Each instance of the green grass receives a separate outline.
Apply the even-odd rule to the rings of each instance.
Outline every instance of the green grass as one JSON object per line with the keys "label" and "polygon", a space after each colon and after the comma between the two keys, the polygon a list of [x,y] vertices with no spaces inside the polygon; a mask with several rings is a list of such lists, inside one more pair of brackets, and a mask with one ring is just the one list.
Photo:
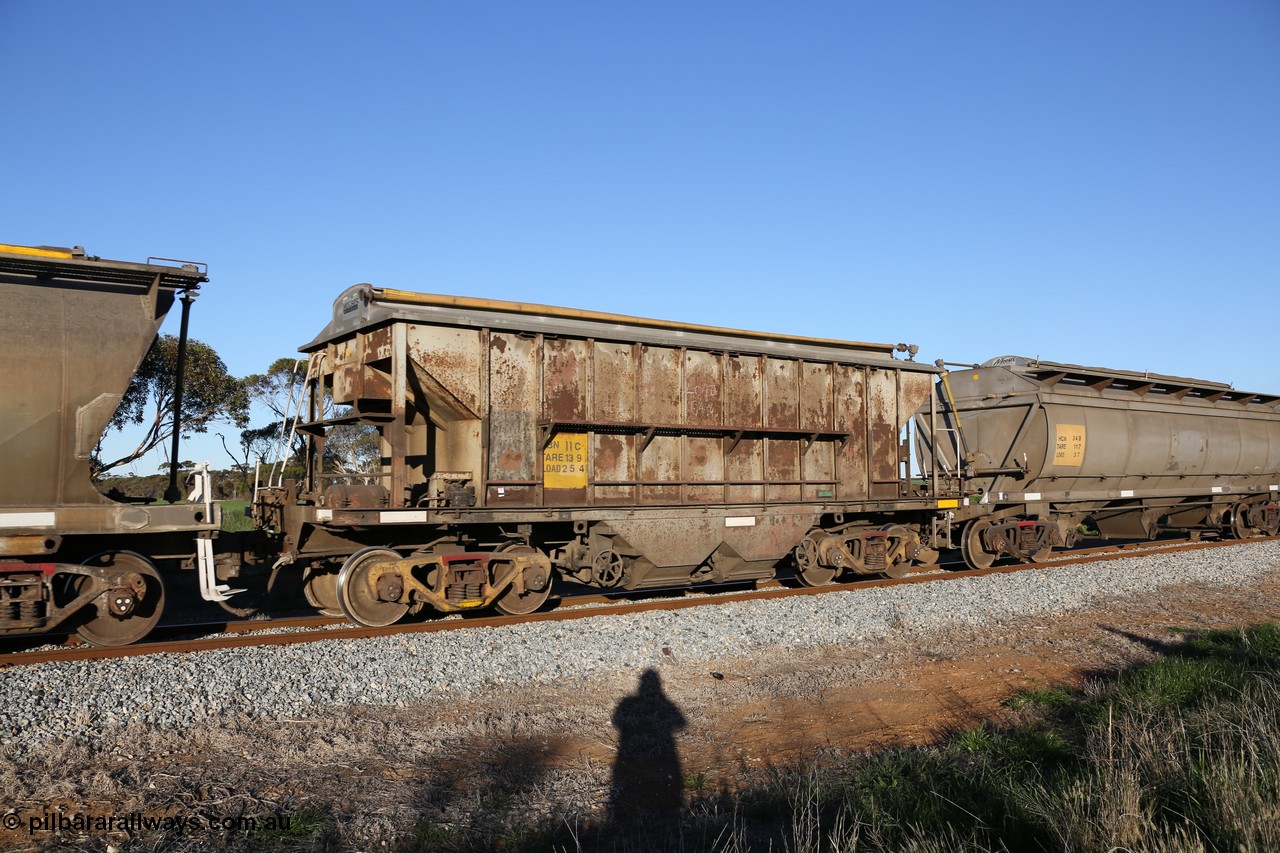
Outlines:
{"label": "green grass", "polygon": [[[923,839],[946,839],[972,850],[1280,850],[1280,628],[1270,623],[1247,630],[1194,633],[1182,648],[1153,664],[1128,670],[1088,694],[1061,690],[1029,691],[1009,704],[1019,712],[1018,723],[1004,728],[985,726],[956,733],[936,749],[897,751],[850,762],[816,796],[827,826],[860,826],[860,847],[872,850],[919,849]],[[812,851],[842,845],[825,835]]]}
{"label": "green grass", "polygon": [[255,848],[261,850],[281,851],[311,849],[317,849],[334,835],[334,820],[319,809],[305,808],[296,812],[279,816],[267,816],[258,818],[259,828],[248,831],[247,835],[252,841]]}
{"label": "green grass", "polygon": [[253,520],[245,515],[245,510],[248,505],[247,501],[224,500],[220,502],[222,509],[222,519],[221,530],[231,532],[248,531],[253,529]]}

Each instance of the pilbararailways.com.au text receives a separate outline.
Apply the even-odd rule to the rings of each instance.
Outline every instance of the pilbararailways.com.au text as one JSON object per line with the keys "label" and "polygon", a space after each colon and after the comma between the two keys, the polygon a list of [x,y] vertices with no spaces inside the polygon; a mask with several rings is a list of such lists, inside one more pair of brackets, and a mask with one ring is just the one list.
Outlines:
{"label": "pilbararailways.com.au text", "polygon": [[196,832],[217,831],[249,832],[264,831],[287,831],[290,827],[290,815],[238,816],[222,816],[200,813],[166,816],[147,815],[137,812],[120,815],[69,815],[53,812],[27,813],[11,812],[0,817],[0,826],[9,831],[24,831],[29,835],[46,832],[75,832],[85,834],[124,832],[130,833],[163,831],[183,835]]}

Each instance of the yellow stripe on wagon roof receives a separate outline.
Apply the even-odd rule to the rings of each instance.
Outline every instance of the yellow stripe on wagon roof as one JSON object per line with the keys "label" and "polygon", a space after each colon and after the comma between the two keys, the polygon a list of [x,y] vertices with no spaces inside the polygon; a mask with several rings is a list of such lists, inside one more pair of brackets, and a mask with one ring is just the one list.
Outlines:
{"label": "yellow stripe on wagon roof", "polygon": [[0,253],[16,254],[65,259],[70,259],[74,257],[72,250],[55,247],[33,247],[5,244],[0,244]]}
{"label": "yellow stripe on wagon roof", "polygon": [[538,315],[551,317],[644,326],[671,331],[723,334],[765,340],[868,349],[889,352],[895,351],[895,345],[817,338],[744,330],[740,330],[671,321],[521,302],[512,302],[471,297],[428,294],[384,288],[372,288],[378,298],[393,302]]}

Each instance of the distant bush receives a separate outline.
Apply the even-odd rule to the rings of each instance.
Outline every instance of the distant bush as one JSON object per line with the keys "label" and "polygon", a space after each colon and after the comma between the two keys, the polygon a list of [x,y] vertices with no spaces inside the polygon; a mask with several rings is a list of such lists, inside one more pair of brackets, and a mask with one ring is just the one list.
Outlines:
{"label": "distant bush", "polygon": [[[161,501],[169,483],[168,473],[146,475],[106,476],[97,483],[98,490],[108,497],[144,498]],[[230,470],[211,471],[214,486],[213,500],[248,500],[253,487],[253,475]],[[185,490],[184,479],[180,471],[179,486]]]}

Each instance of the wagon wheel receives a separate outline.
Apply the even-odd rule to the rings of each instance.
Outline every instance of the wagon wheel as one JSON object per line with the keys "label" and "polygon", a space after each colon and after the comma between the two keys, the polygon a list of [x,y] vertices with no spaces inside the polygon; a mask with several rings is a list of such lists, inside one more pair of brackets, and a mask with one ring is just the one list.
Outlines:
{"label": "wagon wheel", "polygon": [[552,587],[552,569],[550,561],[538,549],[525,545],[516,545],[501,549],[499,553],[529,555],[535,557],[535,563],[522,570],[524,593],[517,593],[515,584],[507,588],[494,604],[496,610],[507,615],[524,615],[536,611],[548,600]]}
{"label": "wagon wheel", "polygon": [[[83,561],[83,566],[115,569],[119,574],[119,584],[104,586],[105,591],[86,606],[75,633],[92,646],[109,647],[129,645],[147,635],[159,621],[164,606],[164,589],[160,576],[151,562],[137,553],[125,551],[110,551],[97,554]],[[76,596],[88,589],[91,584],[103,584],[99,580],[81,575],[72,584]]]}
{"label": "wagon wheel", "polygon": [[990,519],[975,519],[967,523],[962,533],[962,539],[961,550],[964,561],[970,568],[981,570],[990,568],[998,560],[998,555],[987,551],[982,542],[982,534],[993,525]]}
{"label": "wagon wheel", "polygon": [[794,549],[793,554],[797,571],[797,578],[804,586],[815,587],[831,584],[839,572],[838,568],[824,566],[820,563],[818,551],[818,544],[811,536],[806,536]]}
{"label": "wagon wheel", "polygon": [[[408,604],[379,596],[399,598],[402,584],[378,584],[379,589],[374,589],[369,582],[373,569],[381,563],[400,560],[400,554],[390,549],[373,547],[359,550],[349,557],[338,574],[336,588],[338,606],[346,617],[359,624],[369,627],[383,627],[394,623],[404,616],[409,608]],[[387,575],[386,579],[390,581],[395,576]]]}
{"label": "wagon wheel", "polygon": [[337,585],[337,574],[311,565],[303,571],[303,592],[308,603],[323,615],[336,618],[344,616],[338,604]]}
{"label": "wagon wheel", "polygon": [[1234,505],[1231,511],[1231,530],[1234,537],[1238,539],[1254,538],[1260,535],[1247,521],[1249,506],[1242,502]]}

